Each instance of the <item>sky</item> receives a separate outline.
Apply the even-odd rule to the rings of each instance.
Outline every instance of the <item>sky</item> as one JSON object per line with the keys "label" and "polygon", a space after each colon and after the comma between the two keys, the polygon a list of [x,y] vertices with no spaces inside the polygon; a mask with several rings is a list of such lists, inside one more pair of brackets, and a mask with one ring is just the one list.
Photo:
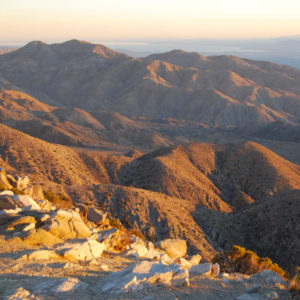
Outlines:
{"label": "sky", "polygon": [[82,40],[95,41],[167,39],[188,39],[203,38],[222,39],[245,38],[267,38],[300,34],[300,0],[211,0],[111,0],[0,0],[0,42],[27,42],[32,40],[53,41],[58,42],[74,38]]}

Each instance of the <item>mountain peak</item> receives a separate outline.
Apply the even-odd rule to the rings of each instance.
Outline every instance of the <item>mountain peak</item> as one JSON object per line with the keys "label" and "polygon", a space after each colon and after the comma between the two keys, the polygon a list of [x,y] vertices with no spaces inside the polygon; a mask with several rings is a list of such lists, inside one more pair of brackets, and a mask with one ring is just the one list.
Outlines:
{"label": "mountain peak", "polygon": [[65,42],[61,43],[64,45],[68,44],[72,45],[85,44],[92,44],[92,43],[87,41],[74,39],[70,39],[72,40],[69,40]]}
{"label": "mountain peak", "polygon": [[44,64],[48,61],[51,61],[51,64],[57,61],[76,61],[84,59],[97,58],[111,58],[120,56],[127,57],[125,54],[119,53],[103,45],[97,44],[93,44],[89,42],[85,41],[81,41],[76,39],[73,39],[62,43],[48,44],[41,41],[33,41],[27,44],[23,47],[16,51],[10,54],[11,56],[20,58],[29,59],[33,59],[38,61],[42,64]]}
{"label": "mountain peak", "polygon": [[196,67],[208,61],[209,59],[199,53],[195,52],[190,52],[182,50],[176,49],[164,53],[151,55],[145,58],[147,60],[145,61],[156,60],[160,60],[165,61],[169,63],[179,65],[185,67]]}

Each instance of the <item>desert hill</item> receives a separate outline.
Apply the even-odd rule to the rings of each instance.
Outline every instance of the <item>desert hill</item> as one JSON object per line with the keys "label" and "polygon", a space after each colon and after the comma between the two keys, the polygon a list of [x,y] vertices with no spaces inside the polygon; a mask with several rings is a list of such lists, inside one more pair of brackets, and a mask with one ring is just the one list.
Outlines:
{"label": "desert hill", "polygon": [[198,121],[213,127],[239,126],[244,127],[257,126],[277,121],[299,125],[300,81],[300,72],[292,68],[264,62],[246,60],[231,56],[204,57],[196,53],[177,51],[151,56],[144,59],[136,59],[113,51],[103,46],[73,40],[65,43],[48,45],[40,42],[33,42],[16,51],[0,56],[0,75],[10,82],[26,90],[45,95],[55,103],[64,106],[75,106],[88,110],[102,109],[117,112],[127,116],[143,116],[153,118],[175,118]]}
{"label": "desert hill", "polygon": [[0,121],[1,123],[47,141],[64,145],[94,148],[117,148],[121,146],[128,147],[135,145],[137,147],[150,149],[162,146],[168,146],[170,142],[163,136],[140,123],[114,112],[97,110],[91,113],[78,108],[74,108],[58,107],[46,104],[19,89],[8,89],[2,88],[0,91]]}
{"label": "desert hill", "polygon": [[[297,263],[297,252],[299,241],[293,232],[298,212],[300,176],[300,167],[285,160],[259,144],[250,142],[235,144],[216,145],[200,143],[182,146],[164,148],[144,155],[124,155],[72,148],[43,141],[0,124],[0,140],[1,166],[10,171],[22,174],[29,174],[35,184],[40,184],[45,191],[51,189],[69,194],[74,201],[105,208],[113,217],[117,217],[125,224],[140,228],[144,235],[155,240],[167,237],[178,237],[186,239],[192,252],[196,249],[207,259],[211,258],[218,250],[230,247],[234,244],[240,244],[279,261],[285,266],[291,268],[291,263]],[[283,228],[286,236],[295,238],[293,244],[287,244],[285,253],[278,251],[278,244],[281,244]],[[267,242],[263,234],[268,236]],[[271,230],[272,225],[277,230]]]}
{"label": "desert hill", "polygon": [[155,151],[138,158],[123,166],[120,171],[119,179],[121,184],[152,190],[180,198],[189,199],[212,209],[230,213],[232,207],[242,207],[257,201],[262,201],[268,196],[284,190],[300,189],[300,167],[285,160],[261,145],[251,142],[224,145],[194,144],[187,146],[179,146]]}
{"label": "desert hill", "polygon": [[79,150],[60,145],[48,143],[37,138],[32,137],[12,128],[0,124],[0,139],[1,165],[8,170],[19,170],[20,174],[24,174],[28,173],[32,178],[34,183],[51,187],[51,183],[65,185],[84,185],[88,186],[97,183],[111,183],[111,178],[115,177],[114,172],[118,165],[130,160],[130,157],[120,156],[107,156],[98,152],[94,153],[93,151]]}
{"label": "desert hill", "polygon": [[169,237],[186,239],[191,253],[200,251],[204,259],[211,259],[217,251],[229,249],[234,243],[256,251],[261,256],[269,256],[290,270],[299,263],[299,242],[297,220],[299,216],[300,164],[299,152],[300,104],[300,72],[292,68],[264,62],[253,61],[230,56],[205,57],[199,54],[176,50],[139,59],[133,58],[100,45],[72,40],[61,44],[33,42],[18,50],[0,56],[0,166],[13,173],[28,174],[34,184],[40,184],[43,190],[51,190],[68,194],[75,203],[102,208],[113,218],[118,218],[127,226],[140,229],[146,237],[155,241]]}

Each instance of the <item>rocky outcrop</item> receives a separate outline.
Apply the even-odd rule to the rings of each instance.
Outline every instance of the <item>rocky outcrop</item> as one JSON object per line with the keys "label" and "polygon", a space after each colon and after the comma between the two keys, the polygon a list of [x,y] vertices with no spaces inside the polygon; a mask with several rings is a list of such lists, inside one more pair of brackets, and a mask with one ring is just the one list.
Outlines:
{"label": "rocky outcrop", "polygon": [[102,291],[105,292],[119,293],[123,291],[134,291],[138,290],[157,284],[180,286],[184,285],[187,286],[189,285],[188,274],[185,270],[181,270],[179,265],[176,264],[168,266],[156,261],[142,261],[119,272],[113,273],[109,276],[107,278],[102,287]]}
{"label": "rocky outcrop", "polygon": [[2,187],[2,189],[8,189],[8,190],[12,188],[12,185],[10,184],[5,171],[3,168],[0,168],[0,184]]}
{"label": "rocky outcrop", "polygon": [[39,210],[40,208],[36,201],[33,200],[30,196],[26,195],[0,195],[0,210],[10,209],[23,208],[31,210]]}
{"label": "rocky outcrop", "polygon": [[63,257],[70,260],[81,261],[90,261],[97,258],[101,257],[102,253],[106,249],[105,245],[94,240],[74,240],[70,243],[66,243],[62,246],[59,247],[55,249],[57,254],[58,253]]}
{"label": "rocky outcrop", "polygon": [[[151,289],[151,293],[167,287],[168,291],[183,290],[187,293],[194,291],[193,286],[197,280],[203,280],[206,286],[217,282],[225,291],[231,286],[235,287],[240,284],[238,291],[234,291],[228,299],[286,299],[287,291],[287,283],[276,273],[265,270],[252,276],[220,273],[220,266],[209,262],[201,263],[201,255],[186,256],[187,246],[185,240],[173,239],[161,240],[155,244],[134,235],[123,227],[113,228],[102,230],[102,222],[106,222],[107,215],[100,222],[90,222],[81,217],[76,211],[55,208],[43,209],[29,196],[3,195],[8,203],[12,200],[13,209],[5,209],[0,211],[0,244],[9,245],[8,250],[15,255],[12,270],[21,267],[22,272],[27,266],[31,266],[37,275],[40,268],[44,268],[48,271],[54,268],[67,269],[74,269],[74,272],[101,272],[99,283],[95,286],[95,279],[90,281],[90,276],[73,277],[65,276],[61,278],[52,279],[31,275],[30,280],[39,281],[28,285],[25,281],[24,287],[15,288],[5,293],[5,299],[46,299],[63,297],[70,298],[78,293],[83,293],[75,299],[81,296],[88,299],[99,293],[107,298],[118,297],[118,293],[131,292],[130,297],[142,298],[139,293]],[[114,268],[113,264],[122,259],[123,263],[104,278],[101,276]],[[21,248],[17,251],[11,251],[14,244]],[[110,258],[110,265],[102,264]],[[219,299],[219,293],[215,293],[215,299]],[[91,286],[82,280],[87,281],[92,282]],[[213,293],[214,286],[209,290]],[[94,289],[91,293],[87,289]]]}
{"label": "rocky outcrop", "polygon": [[60,210],[56,210],[53,214],[50,219],[47,220],[45,225],[41,227],[43,229],[47,231],[57,237],[63,239],[82,238],[86,238],[91,236],[91,232],[78,213],[74,211]]}

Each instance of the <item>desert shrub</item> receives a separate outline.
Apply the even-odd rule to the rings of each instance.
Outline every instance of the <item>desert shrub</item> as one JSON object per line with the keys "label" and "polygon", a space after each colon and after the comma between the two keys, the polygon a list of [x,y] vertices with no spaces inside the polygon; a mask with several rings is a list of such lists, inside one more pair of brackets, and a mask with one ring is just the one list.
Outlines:
{"label": "desert shrub", "polygon": [[132,228],[134,229],[129,229],[128,232],[129,235],[133,235],[138,237],[145,241],[146,240],[145,237],[139,228]]}
{"label": "desert shrub", "polygon": [[113,247],[114,251],[118,252],[122,252],[126,250],[127,245],[130,245],[131,242],[130,237],[126,232],[122,232],[122,233],[117,240],[113,243]]}
{"label": "desert shrub", "polygon": [[120,230],[124,230],[125,232],[125,229],[120,220],[116,218],[113,218],[109,220],[110,224],[110,226],[111,226]]}
{"label": "desert shrub", "polygon": [[6,190],[10,190],[16,195],[23,195],[25,194],[24,191],[21,190],[17,188],[13,188],[15,187],[8,189],[5,185],[1,184],[0,185],[0,192]]}
{"label": "desert shrub", "polygon": [[254,274],[259,272],[265,269],[273,271],[286,278],[287,277],[287,273],[275,263],[273,263],[271,259],[267,257],[261,258],[254,252],[246,249],[237,245],[234,245],[231,250],[226,252],[222,252],[216,255],[212,262],[218,262],[223,272],[238,272],[248,274]]}
{"label": "desert shrub", "polygon": [[16,195],[24,195],[25,194],[24,191],[21,190],[17,188],[12,188],[11,191]]}
{"label": "desert shrub", "polygon": [[0,192],[6,190],[6,187],[2,184],[0,184]]}
{"label": "desert shrub", "polygon": [[294,277],[290,280],[289,287],[289,289],[292,295],[292,297],[300,297],[300,267],[297,267],[296,270]]}
{"label": "desert shrub", "polygon": [[57,194],[50,190],[48,191],[43,191],[44,196],[48,201],[52,203],[58,208],[65,208],[63,209],[71,208],[73,204],[72,201],[72,200],[69,196],[59,193],[61,194]]}

